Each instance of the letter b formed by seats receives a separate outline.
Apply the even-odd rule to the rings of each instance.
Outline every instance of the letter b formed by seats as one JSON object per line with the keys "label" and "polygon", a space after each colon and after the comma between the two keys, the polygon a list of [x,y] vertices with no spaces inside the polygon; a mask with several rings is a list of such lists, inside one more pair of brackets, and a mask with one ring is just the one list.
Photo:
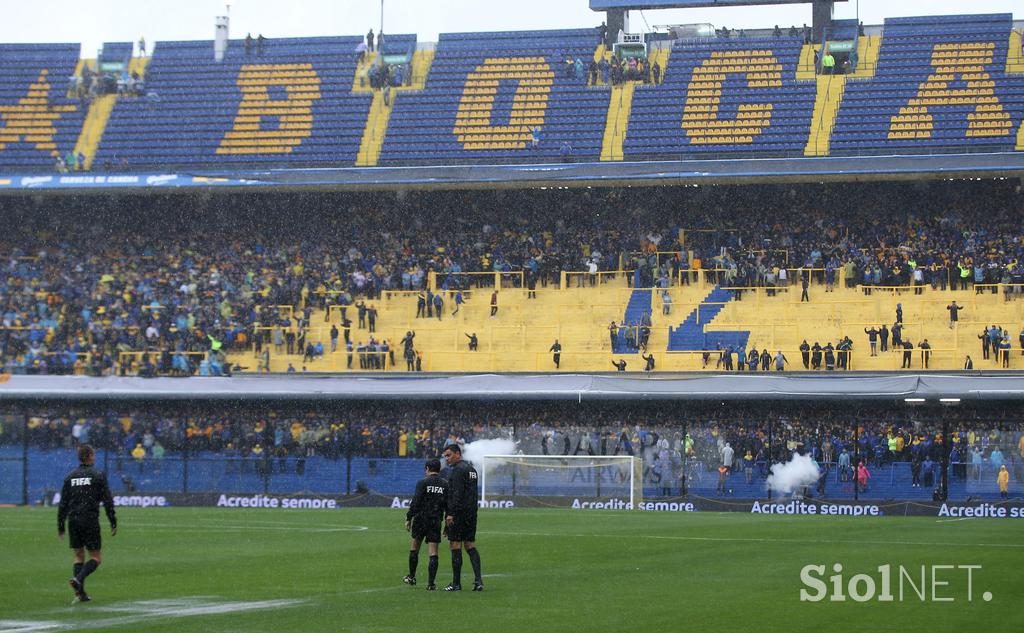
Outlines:
{"label": "letter b formed by seats", "polygon": [[[236,81],[242,95],[232,129],[225,134],[216,150],[216,154],[289,154],[312,134],[314,120],[313,104],[321,98],[319,78],[311,63],[243,65]],[[285,98],[277,98],[270,93],[284,88]]]}

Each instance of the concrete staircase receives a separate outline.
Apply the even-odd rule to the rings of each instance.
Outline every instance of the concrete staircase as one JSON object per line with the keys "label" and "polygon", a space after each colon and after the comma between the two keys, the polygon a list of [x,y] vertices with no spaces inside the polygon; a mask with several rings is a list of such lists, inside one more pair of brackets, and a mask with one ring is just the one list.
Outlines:
{"label": "concrete staircase", "polygon": [[670,327],[668,338],[668,351],[714,350],[717,343],[724,347],[734,345],[745,346],[747,342],[748,332],[739,331],[733,332],[717,332],[705,333],[705,326],[711,323],[733,298],[733,293],[716,286],[687,317],[678,327]]}
{"label": "concrete staircase", "polygon": [[623,149],[631,109],[634,91],[636,86],[635,82],[630,81],[614,86],[611,91],[602,146],[601,161],[622,161],[624,156]]}
{"label": "concrete staircase", "polygon": [[[101,141],[111,114],[119,97],[116,94],[97,96],[91,104],[84,120],[82,130],[76,143],[75,150],[76,155],[85,155],[84,163],[80,168],[87,170],[91,169],[96,151]],[[140,78],[144,78],[146,68],[150,59],[149,57],[131,58],[127,69],[129,73],[137,73]],[[80,73],[85,61],[80,60],[76,68],[76,74]]]}
{"label": "concrete staircase", "polygon": [[804,44],[801,50],[801,54],[799,59],[795,77],[796,81],[813,81],[817,75],[814,57],[816,51],[820,49],[820,45]]}
{"label": "concrete staircase", "polygon": [[372,90],[366,75],[375,62],[377,53],[367,53],[362,64],[358,65],[353,81],[353,92],[372,93],[373,97],[356,160],[355,166],[377,166],[393,108],[401,92],[423,90],[435,53],[435,49],[419,49],[414,53],[411,65],[412,80],[409,85],[390,88],[390,104],[385,104],[383,90]]}
{"label": "concrete staircase", "polygon": [[[627,304],[624,317],[620,325],[634,327],[639,326],[644,315],[652,313],[652,289],[647,289],[633,290]],[[639,351],[635,343],[634,332],[620,330],[613,349],[615,354],[633,354]]]}
{"label": "concrete staircase", "polygon": [[1020,74],[1024,73],[1024,51],[1022,51],[1022,32],[1014,30],[1010,32],[1005,72],[1008,74]]}
{"label": "concrete staircase", "polygon": [[383,91],[378,91],[373,92],[373,98],[355,164],[357,166],[376,166],[380,155],[394,101],[397,97],[397,93],[391,93],[391,103],[386,105]]}
{"label": "concrete staircase", "polygon": [[829,151],[831,135],[845,89],[846,79],[843,75],[822,75],[817,78],[817,92],[808,140],[804,152],[804,156],[827,156]]}
{"label": "concrete staircase", "polygon": [[93,99],[84,121],[82,130],[76,143],[75,150],[76,155],[84,155],[85,159],[82,167],[85,171],[91,169],[95,154],[104,133],[106,125],[118,98],[116,94],[99,96]]}
{"label": "concrete staircase", "polygon": [[[999,370],[994,358],[983,361],[977,336],[985,326],[997,324],[1009,331],[1014,346],[1009,369],[1024,368],[1017,337],[1024,325],[1024,300],[1005,301],[1002,294],[975,294],[973,290],[950,292],[924,288],[922,294],[875,290],[869,295],[857,289],[836,288],[833,293],[816,284],[810,287],[810,302],[801,303],[799,285],[776,289],[771,297],[765,289],[743,292],[740,299],[720,288],[698,284],[670,288],[672,314],[664,315],[660,290],[633,290],[622,276],[592,286],[566,288],[538,287],[535,300],[519,287],[499,290],[499,312],[490,318],[491,286],[470,290],[457,316],[451,294],[442,293],[445,303],[441,319],[416,318],[416,292],[391,292],[372,302],[379,309],[375,338],[389,341],[395,350],[396,371],[406,370],[399,342],[408,330],[416,331],[415,348],[422,352],[425,371],[505,372],[555,371],[549,348],[557,338],[563,348],[560,371],[612,371],[610,359],[630,352],[611,344],[607,325],[653,309],[649,349],[656,357],[658,370],[701,370],[701,350],[713,350],[716,343],[785,352],[792,370],[801,369],[799,346],[804,339],[824,345],[848,335],[854,342],[852,370],[899,370],[903,354],[892,351],[871,358],[865,328],[893,323],[896,303],[903,303],[905,337],[916,346],[926,337],[933,348],[930,369],[960,369],[967,354],[972,356],[976,369]],[[348,372],[343,343],[336,352],[307,364],[308,371]],[[329,326],[323,311],[315,310],[306,340],[329,347]],[[301,371],[302,355],[271,355],[271,370],[284,371],[290,363]],[[965,308],[957,328],[949,329],[947,306],[954,299]],[[257,364],[252,351],[232,353],[231,360],[254,371]],[[352,342],[367,342],[371,333],[356,327],[356,309],[350,306],[348,316],[353,321]],[[480,350],[470,353],[466,334],[476,333]],[[642,369],[635,357],[625,356],[630,371]],[[915,348],[912,370],[921,370],[921,355]],[[338,324],[339,316],[335,308],[331,321]]]}

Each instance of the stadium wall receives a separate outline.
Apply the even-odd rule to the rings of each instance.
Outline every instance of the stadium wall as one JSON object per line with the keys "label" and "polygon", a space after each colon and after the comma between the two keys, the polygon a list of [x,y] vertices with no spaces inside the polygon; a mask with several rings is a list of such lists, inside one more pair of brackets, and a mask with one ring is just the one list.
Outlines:
{"label": "stadium wall", "polygon": [[33,191],[108,193],[112,191],[192,192],[202,190],[284,190],[327,188],[334,190],[453,189],[468,188],[527,188],[547,186],[587,186],[719,184],[904,180],[981,177],[1024,177],[1024,152],[910,156],[881,156],[664,161],[512,165],[465,165],[413,167],[235,170],[194,169],[187,172],[116,173],[71,175],[0,172],[0,194]]}
{"label": "stadium wall", "polygon": [[[903,501],[823,501],[811,499],[721,499],[690,496],[683,498],[642,501],[635,509],[626,501],[619,499],[577,499],[564,497],[497,499],[479,502],[482,509],[511,510],[518,508],[561,508],[584,511],[607,510],[636,510],[654,512],[730,512],[787,516],[844,516],[851,517],[916,516],[954,519],[987,518],[1015,520],[1024,519],[1024,501],[926,503]],[[212,507],[228,509],[263,509],[269,512],[295,510],[337,510],[372,507],[396,509],[403,512],[408,509],[411,497],[372,493],[342,496],[207,493],[151,493],[147,494],[125,494],[114,496],[117,506],[156,508],[173,507]],[[48,502],[59,503],[59,495]]]}
{"label": "stadium wall", "polygon": [[1024,382],[1017,371],[990,376],[980,372],[913,374],[895,372],[858,375],[731,375],[681,374],[675,377],[620,377],[597,374],[535,375],[435,375],[424,377],[335,376],[331,375],[244,375],[228,377],[161,378],[11,375],[0,386],[0,403],[44,401],[83,402],[102,401],[264,401],[316,402],[336,400],[603,400],[615,401],[648,400],[832,400],[843,398],[858,400],[883,400],[956,398],[974,401],[1024,399]]}

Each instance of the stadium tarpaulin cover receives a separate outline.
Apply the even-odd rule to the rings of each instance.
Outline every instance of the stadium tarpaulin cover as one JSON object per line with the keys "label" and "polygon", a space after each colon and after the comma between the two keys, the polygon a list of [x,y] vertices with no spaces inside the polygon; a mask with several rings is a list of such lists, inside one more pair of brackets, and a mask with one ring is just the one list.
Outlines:
{"label": "stadium tarpaulin cover", "polygon": [[228,377],[156,378],[10,375],[0,385],[0,401],[53,400],[85,401],[100,400],[303,400],[307,401],[373,399],[454,400],[717,400],[869,399],[878,400],[959,398],[963,400],[1024,399],[1024,375],[893,374],[796,374],[786,375],[764,374],[577,375],[573,374],[527,375],[334,375],[303,374],[247,375]]}

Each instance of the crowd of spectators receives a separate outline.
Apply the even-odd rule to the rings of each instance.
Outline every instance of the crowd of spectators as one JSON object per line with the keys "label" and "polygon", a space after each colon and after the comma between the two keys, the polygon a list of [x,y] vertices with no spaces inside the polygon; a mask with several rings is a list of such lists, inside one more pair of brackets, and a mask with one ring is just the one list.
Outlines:
{"label": "crowd of spectators", "polygon": [[747,482],[768,476],[772,464],[788,461],[793,453],[808,455],[840,481],[851,481],[859,464],[872,471],[900,461],[910,465],[912,487],[935,487],[947,444],[951,478],[960,479],[994,476],[1005,463],[1017,483],[1024,481],[1024,428],[1020,421],[1021,409],[1014,405],[984,405],[954,413],[914,410],[892,405],[822,404],[688,404],[686,416],[680,416],[676,406],[651,404],[582,405],[544,402],[428,403],[383,402],[350,403],[336,409],[291,407],[274,410],[202,405],[112,410],[53,407],[0,416],[0,445],[19,444],[25,428],[30,445],[43,450],[66,449],[86,442],[125,458],[152,459],[189,455],[194,458],[322,457],[421,458],[438,455],[450,442],[468,443],[479,439],[508,438],[516,442],[518,452],[534,455],[626,455],[643,457],[645,481],[702,481],[723,467],[746,476]]}
{"label": "crowd of spectators", "polygon": [[[596,272],[630,270],[629,281],[641,288],[693,282],[699,273],[727,286],[783,287],[803,280],[827,286],[891,285],[940,290],[953,286],[993,292],[1002,282],[1006,300],[1016,299],[1024,288],[1021,218],[1024,197],[1015,181],[964,183],[651,188],[415,193],[126,196],[114,198],[10,198],[5,204],[0,307],[3,311],[0,357],[7,372],[47,373],[133,371],[220,373],[222,357],[211,352],[247,349],[257,339],[269,349],[274,329],[304,335],[314,309],[377,300],[386,292],[423,290],[431,271],[444,291],[455,292],[471,283],[469,272],[520,273],[530,288],[559,283],[561,271]],[[303,353],[325,341],[304,340],[294,353]],[[474,283],[488,284],[487,276],[477,276]]]}

